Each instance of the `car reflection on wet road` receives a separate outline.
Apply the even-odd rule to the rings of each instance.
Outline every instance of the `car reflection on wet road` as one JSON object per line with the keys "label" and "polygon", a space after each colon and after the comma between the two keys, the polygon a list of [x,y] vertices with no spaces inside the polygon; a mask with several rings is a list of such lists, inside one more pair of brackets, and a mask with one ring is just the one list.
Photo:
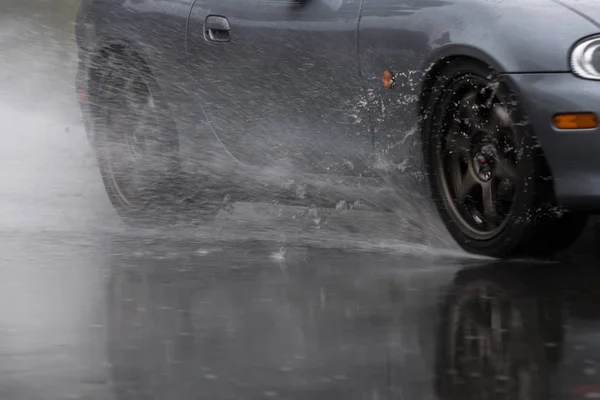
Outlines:
{"label": "car reflection on wet road", "polygon": [[19,239],[8,239],[2,243],[22,255],[21,262],[2,263],[0,322],[0,397],[8,399],[274,399],[505,399],[590,398],[597,389],[600,354],[600,314],[596,306],[600,292],[600,281],[596,263],[509,263],[451,260],[374,252],[287,246],[284,255],[277,243],[265,241],[217,242],[208,244],[182,238],[127,235],[123,233],[35,240],[19,246]]}
{"label": "car reflection on wet road", "polygon": [[600,354],[600,330],[594,305],[598,298],[597,273],[592,266],[543,264],[537,265],[500,263],[479,265],[376,254],[298,248],[289,250],[285,262],[268,258],[276,249],[264,243],[249,243],[241,248],[221,248],[199,258],[149,261],[147,257],[116,256],[111,264],[108,311],[109,358],[112,368],[111,377],[118,398],[188,399],[200,393],[211,399],[275,398],[296,399],[425,399],[429,398],[458,399],[548,399],[551,392],[571,399],[580,391],[594,391]]}
{"label": "car reflection on wet road", "polygon": [[[116,257],[111,273],[109,315],[118,317],[109,319],[111,364],[117,366],[112,375],[121,398],[192,398],[195,393],[205,393],[208,398],[292,398],[296,399],[333,398],[395,398],[402,395],[423,398],[431,391],[427,366],[432,355],[431,341],[421,342],[434,331],[431,316],[440,284],[449,278],[454,267],[438,267],[423,260],[339,251],[299,248],[287,249],[285,260],[273,259],[279,248],[263,243],[247,243],[239,246],[222,248],[205,255],[184,260],[150,262],[146,259],[127,256]],[[397,261],[404,265],[397,270]]]}

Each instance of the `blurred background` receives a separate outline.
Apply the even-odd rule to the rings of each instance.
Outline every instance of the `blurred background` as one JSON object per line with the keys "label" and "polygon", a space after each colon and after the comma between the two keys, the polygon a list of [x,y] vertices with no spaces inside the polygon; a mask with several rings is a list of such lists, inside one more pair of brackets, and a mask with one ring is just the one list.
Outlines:
{"label": "blurred background", "polygon": [[79,2],[75,0],[8,0],[0,2],[0,127],[4,142],[0,149],[0,209],[5,229],[31,229],[39,231],[43,227],[63,230],[78,227],[88,226],[112,215],[95,170],[95,161],[81,124],[81,115],[76,100],[74,81],[77,65],[77,56],[74,38],[74,22]]}
{"label": "blurred background", "polygon": [[[79,4],[78,0],[5,0],[0,6],[0,16],[2,20],[1,34],[2,58],[2,96],[10,96],[11,100],[29,101],[33,100],[39,103],[56,101],[65,102],[64,98],[57,98],[47,90],[60,88],[63,95],[72,84],[76,64],[72,61],[76,60],[74,37],[74,22]],[[46,94],[47,99],[43,99],[42,93]]]}

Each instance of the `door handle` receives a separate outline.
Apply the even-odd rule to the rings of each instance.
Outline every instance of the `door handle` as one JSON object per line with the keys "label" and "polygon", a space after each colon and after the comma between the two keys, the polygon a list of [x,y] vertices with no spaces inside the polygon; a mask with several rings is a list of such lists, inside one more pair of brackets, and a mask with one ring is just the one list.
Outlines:
{"label": "door handle", "polygon": [[231,30],[230,25],[226,17],[214,15],[210,15],[206,18],[204,27],[205,39],[210,41],[217,42],[229,42],[231,39]]}

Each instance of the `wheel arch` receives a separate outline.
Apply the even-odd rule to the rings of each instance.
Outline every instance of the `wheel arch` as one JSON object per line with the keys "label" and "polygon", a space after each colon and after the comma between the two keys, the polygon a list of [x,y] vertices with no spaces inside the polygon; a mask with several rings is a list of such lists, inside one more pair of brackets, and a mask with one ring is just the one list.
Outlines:
{"label": "wheel arch", "polygon": [[[501,62],[487,53],[472,46],[458,45],[452,45],[440,49],[423,64],[423,69],[425,73],[422,79],[418,102],[419,127],[423,128],[423,122],[426,117],[427,107],[434,87],[437,79],[447,66],[454,63],[467,62],[474,62],[490,69],[490,73],[500,75],[508,72]],[[541,156],[543,174],[552,177],[552,172],[545,158],[545,156],[542,146],[537,146]],[[521,104],[525,102],[518,90],[510,81],[505,82]],[[532,132],[536,140],[538,140],[535,132]],[[526,110],[522,109],[527,119]],[[554,190],[554,182],[552,178],[552,185]]]}
{"label": "wheel arch", "polygon": [[496,73],[505,73],[506,69],[500,61],[486,52],[470,45],[452,44],[453,45],[443,46],[430,55],[422,65],[421,70],[425,72],[421,84],[418,104],[419,116],[423,116],[433,87],[439,75],[449,64],[464,61],[476,62],[489,68]]}
{"label": "wheel arch", "polygon": [[109,39],[97,44],[96,49],[91,52],[89,63],[90,74],[89,95],[92,96],[100,89],[100,79],[102,76],[103,68],[107,62],[109,62],[111,57],[115,56],[122,57],[135,63],[135,67],[142,70],[145,75],[152,81],[153,90],[156,90],[157,84],[153,78],[153,74],[149,65],[141,51],[137,50],[130,42],[120,39]]}

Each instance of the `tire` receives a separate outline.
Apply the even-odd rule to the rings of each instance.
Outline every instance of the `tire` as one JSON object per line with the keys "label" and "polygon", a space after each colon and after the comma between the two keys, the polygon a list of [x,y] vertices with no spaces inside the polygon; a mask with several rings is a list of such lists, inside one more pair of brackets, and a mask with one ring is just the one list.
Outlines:
{"label": "tire", "polygon": [[196,182],[183,174],[179,160],[179,147],[177,130],[155,80],[144,63],[134,54],[122,50],[105,52],[92,73],[93,81],[90,97],[92,106],[92,139],[104,185],[111,203],[121,218],[131,226],[153,226],[160,224],[188,223],[198,218],[202,221],[218,213],[219,205],[209,188],[200,189]]}
{"label": "tire", "polygon": [[423,151],[432,195],[441,219],[457,243],[467,252],[491,257],[536,256],[549,256],[570,246],[582,234],[588,216],[557,210],[551,179],[545,178],[549,173],[538,144],[517,103],[516,97],[505,83],[498,79],[491,69],[475,61],[462,60],[447,65],[438,75],[425,105],[422,122]]}

